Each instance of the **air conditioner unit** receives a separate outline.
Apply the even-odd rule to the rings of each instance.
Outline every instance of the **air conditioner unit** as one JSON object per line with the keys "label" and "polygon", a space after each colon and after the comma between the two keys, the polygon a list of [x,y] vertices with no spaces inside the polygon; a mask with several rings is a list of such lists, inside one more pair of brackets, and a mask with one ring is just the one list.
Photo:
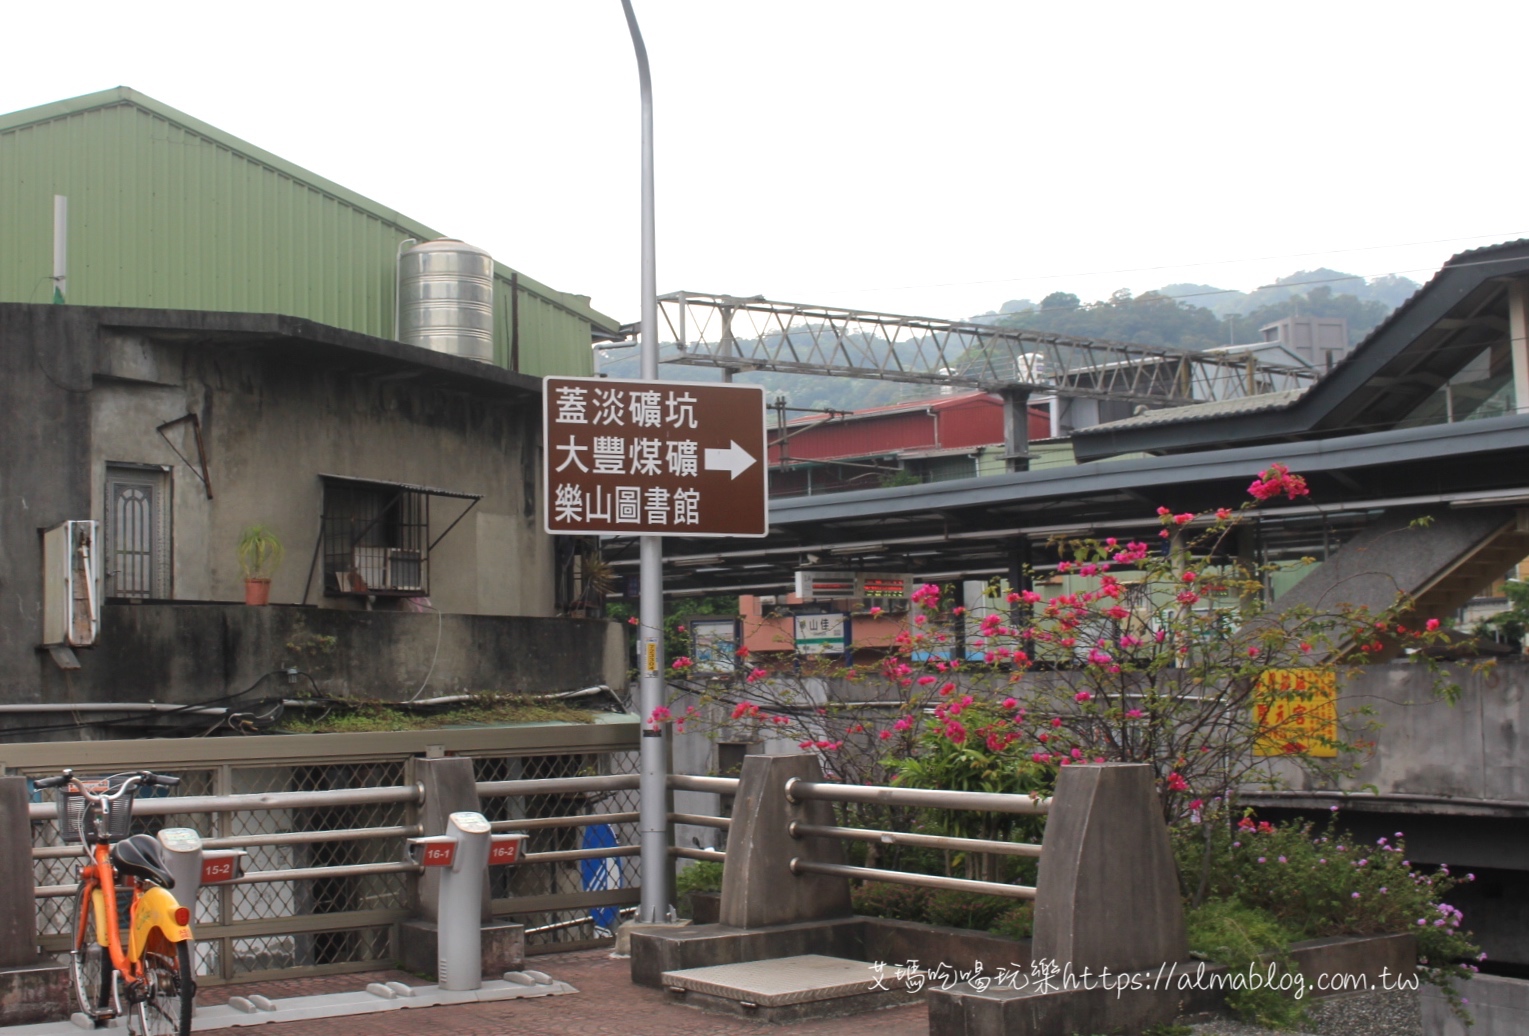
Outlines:
{"label": "air conditioner unit", "polygon": [[101,598],[101,569],[97,546],[99,523],[92,520],[70,520],[43,532],[43,647],[88,647],[96,644],[99,634],[99,606]]}
{"label": "air conditioner unit", "polygon": [[422,590],[424,585],[424,568],[421,552],[413,549],[389,548],[387,552],[387,570],[388,588],[395,590]]}
{"label": "air conditioner unit", "polygon": [[339,581],[341,588],[350,592],[385,591],[418,591],[424,589],[424,563],[421,551],[413,549],[366,546],[356,546],[352,552],[352,567],[350,573],[342,573]]}

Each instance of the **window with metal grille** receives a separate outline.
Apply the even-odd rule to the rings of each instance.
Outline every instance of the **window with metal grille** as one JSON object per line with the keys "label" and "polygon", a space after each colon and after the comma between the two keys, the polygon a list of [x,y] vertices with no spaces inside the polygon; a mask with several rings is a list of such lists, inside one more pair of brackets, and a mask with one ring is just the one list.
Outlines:
{"label": "window with metal grille", "polygon": [[144,599],[168,599],[171,595],[171,546],[170,473],[158,465],[107,464],[104,522],[105,574],[105,595],[109,597]]}
{"label": "window with metal grille", "polygon": [[[480,499],[479,495],[405,484],[323,475],[324,497],[321,540],[324,562],[325,594],[418,597],[428,596],[430,551]],[[471,501],[466,509],[439,534],[431,538],[430,499],[436,495]]]}

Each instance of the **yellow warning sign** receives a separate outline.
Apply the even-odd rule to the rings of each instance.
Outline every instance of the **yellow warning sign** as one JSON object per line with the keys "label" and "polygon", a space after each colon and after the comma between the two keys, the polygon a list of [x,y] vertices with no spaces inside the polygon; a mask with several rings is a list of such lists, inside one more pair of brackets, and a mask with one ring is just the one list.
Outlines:
{"label": "yellow warning sign", "polygon": [[656,672],[658,665],[657,656],[658,646],[656,641],[650,640],[645,645],[645,671],[649,673]]}
{"label": "yellow warning sign", "polygon": [[1254,748],[1254,755],[1273,756],[1300,754],[1322,758],[1336,757],[1338,735],[1336,702],[1337,694],[1336,672],[1331,669],[1300,668],[1268,670],[1261,675],[1254,705],[1254,719],[1260,733]]}

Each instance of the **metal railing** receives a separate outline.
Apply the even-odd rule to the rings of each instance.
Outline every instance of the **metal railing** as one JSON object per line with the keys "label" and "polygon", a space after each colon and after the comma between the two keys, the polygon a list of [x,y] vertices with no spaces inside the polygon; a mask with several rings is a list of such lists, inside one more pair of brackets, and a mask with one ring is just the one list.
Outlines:
{"label": "metal railing", "polygon": [[[1051,799],[1045,797],[993,793],[851,785],[805,781],[795,777],[785,781],[784,792],[789,802],[822,801],[837,804],[875,805],[1023,815],[1044,815],[1050,811]],[[831,825],[815,825],[792,821],[787,832],[794,839],[817,837],[995,855],[1040,858],[1043,846],[1037,844]],[[816,874],[937,889],[961,891],[1019,899],[1035,899],[1038,890],[1032,886],[817,861],[794,857],[789,864],[794,874]]]}
{"label": "metal railing", "polygon": [[[134,804],[134,831],[184,825],[201,833],[205,849],[246,849],[245,875],[204,887],[193,905],[197,968],[203,984],[375,969],[399,960],[400,924],[418,915],[416,882],[419,868],[407,858],[406,839],[421,834],[422,791],[414,762],[436,741],[469,758],[489,790],[517,793],[483,800],[498,829],[531,833],[535,850],[520,867],[490,870],[501,901],[495,906],[528,925],[528,953],[574,945],[579,926],[562,924],[632,899],[638,886],[634,865],[620,846],[591,848],[562,843],[592,824],[609,824],[618,833],[635,822],[635,809],[611,800],[637,779],[617,772],[565,786],[563,776],[621,769],[636,739],[635,724],[626,744],[603,724],[519,735],[515,730],[456,746],[456,732],[428,731],[390,734],[212,739],[193,743],[115,742],[0,747],[6,770],[42,777],[66,766],[90,773],[148,768],[182,777],[181,795],[138,798]],[[49,954],[66,950],[81,846],[62,844],[54,801],[34,801],[29,808],[39,944]],[[613,875],[612,889],[586,892],[579,878],[584,867],[604,868]],[[366,754],[359,742],[401,741],[392,757]],[[325,762],[313,763],[320,742],[335,749]]]}

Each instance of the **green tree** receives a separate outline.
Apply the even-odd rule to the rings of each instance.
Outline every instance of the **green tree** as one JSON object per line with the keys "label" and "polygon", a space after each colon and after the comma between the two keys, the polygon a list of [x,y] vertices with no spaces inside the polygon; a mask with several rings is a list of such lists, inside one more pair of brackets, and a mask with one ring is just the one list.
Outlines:
{"label": "green tree", "polygon": [[1321,285],[1312,288],[1305,294],[1293,295],[1286,300],[1260,306],[1236,321],[1239,340],[1254,340],[1260,327],[1291,316],[1306,316],[1340,318],[1347,320],[1350,345],[1356,344],[1385,318],[1392,309],[1386,303],[1375,300],[1362,300],[1352,294],[1335,295],[1332,286]]}

